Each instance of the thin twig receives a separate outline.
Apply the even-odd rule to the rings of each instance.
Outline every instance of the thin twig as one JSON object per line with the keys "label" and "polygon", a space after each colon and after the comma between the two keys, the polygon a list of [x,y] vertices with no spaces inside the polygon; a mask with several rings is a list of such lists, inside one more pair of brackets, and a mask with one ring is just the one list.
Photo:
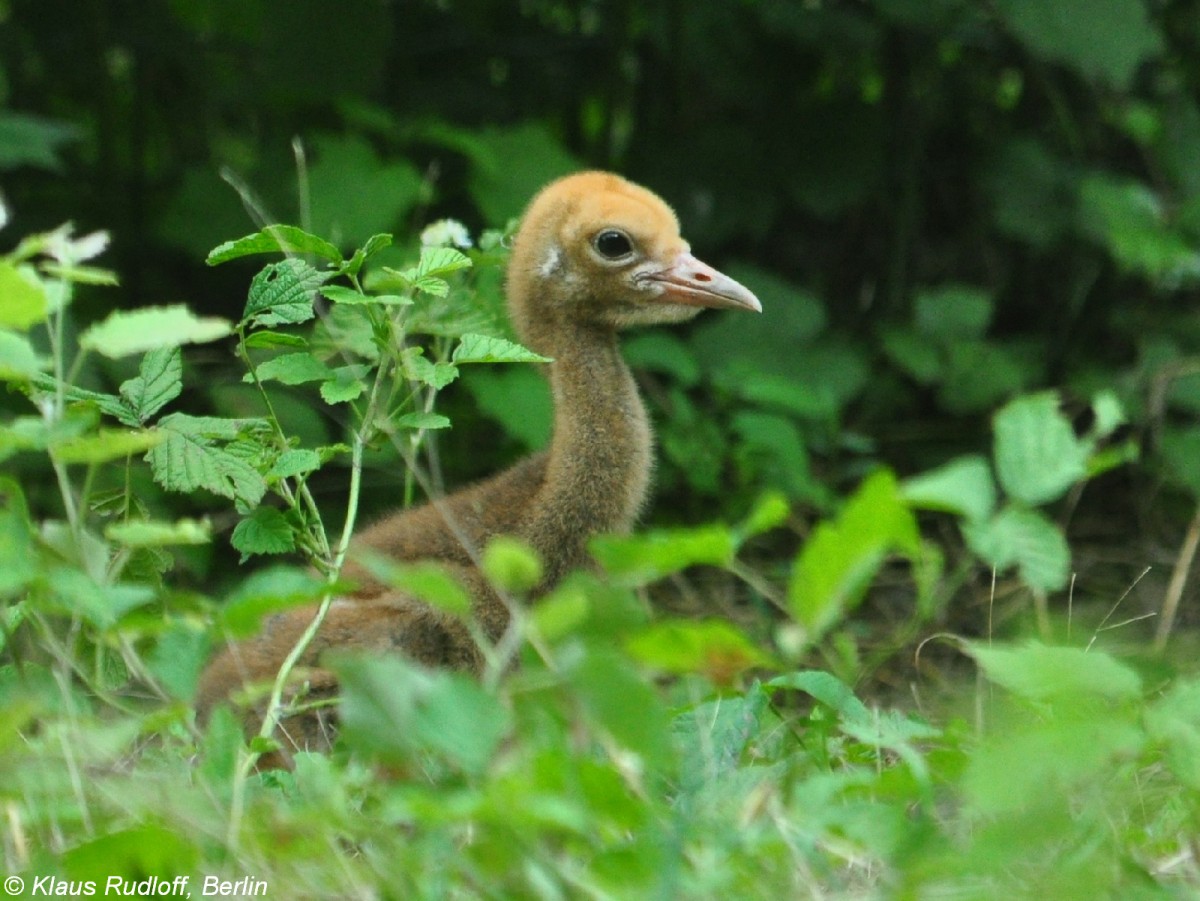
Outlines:
{"label": "thin twig", "polygon": [[1177,614],[1178,609],[1200,542],[1200,505],[1199,503],[1189,526],[1173,569],[1155,635],[1154,648],[1156,652],[1162,652],[1165,648]]}

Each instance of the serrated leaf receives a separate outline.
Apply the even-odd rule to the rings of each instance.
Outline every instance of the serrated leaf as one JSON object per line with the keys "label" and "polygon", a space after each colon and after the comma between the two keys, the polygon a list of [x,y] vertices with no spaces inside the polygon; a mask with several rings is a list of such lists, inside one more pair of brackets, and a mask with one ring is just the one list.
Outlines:
{"label": "serrated leaf", "polygon": [[451,247],[422,247],[419,263],[416,269],[418,278],[429,276],[443,277],[449,274],[473,266],[470,258],[460,251]]}
{"label": "serrated leaf", "polygon": [[138,423],[144,423],[169,402],[178,396],[182,389],[182,357],[179,348],[164,348],[151,351],[144,356],[139,368],[139,375],[124,382],[119,389],[120,395],[128,405],[132,418]]}
{"label": "serrated leaf", "polygon": [[305,474],[319,469],[321,465],[321,460],[319,455],[316,451],[308,449],[289,449],[281,454],[268,473],[268,478],[283,479]]}
{"label": "serrated leaf", "polygon": [[[314,381],[328,380],[334,372],[323,362],[307,352],[294,352],[280,355],[264,362],[254,368],[260,382],[274,380],[286,385],[299,385]],[[253,376],[248,374],[242,379],[248,382],[253,380]]]}
{"label": "serrated leaf", "polygon": [[6,329],[0,329],[0,381],[28,381],[40,375],[45,364],[25,337]]}
{"label": "serrated leaf", "polygon": [[230,539],[232,546],[243,554],[243,560],[250,555],[288,553],[295,549],[295,534],[283,513],[272,507],[259,507],[235,527]]}
{"label": "serrated leaf", "polygon": [[144,452],[158,445],[166,436],[155,430],[134,431],[122,429],[100,429],[93,433],[68,439],[51,445],[51,451],[56,461],[67,464],[100,463],[124,458],[132,454]]}
{"label": "serrated leaf", "polygon": [[989,465],[984,457],[971,455],[958,458],[935,469],[906,480],[902,486],[903,497],[911,504],[921,508],[958,513],[973,521],[985,520],[994,511],[996,500],[996,489]]}
{"label": "serrated leaf", "polygon": [[211,541],[211,525],[207,520],[199,521],[185,518],[170,523],[145,520],[132,520],[120,523],[113,523],[106,527],[104,535],[108,540],[126,547],[159,547],[177,545],[195,545],[206,544]]}
{"label": "serrated leaf", "polygon": [[994,421],[994,453],[998,479],[1007,493],[1029,505],[1041,504],[1059,497],[1072,485],[1084,477],[1090,452],[1090,444],[1077,439],[1069,421],[1060,411],[1058,397],[1050,391],[1018,398],[1003,407],[996,415]]}
{"label": "serrated leaf", "polygon": [[324,239],[289,225],[270,225],[258,232],[232,241],[224,242],[209,253],[206,259],[208,265],[213,266],[248,255],[279,252],[284,253],[312,254],[340,264],[344,258],[338,248]]}
{"label": "serrated leaf", "polygon": [[394,425],[399,428],[422,429],[441,429],[451,427],[451,420],[444,415],[431,412],[412,412],[399,417],[394,421]]}
{"label": "serrated leaf", "polygon": [[1005,570],[1015,565],[1023,582],[1036,590],[1051,591],[1062,589],[1067,583],[1070,567],[1070,550],[1060,529],[1037,511],[1009,505],[987,521],[964,524],[963,531],[969,546],[988,563],[1000,570]]}
{"label": "serrated leaf", "polygon": [[313,305],[317,291],[328,277],[327,273],[321,273],[302,260],[291,258],[266,266],[252,280],[244,313],[244,321],[263,326],[273,326],[281,324],[298,324],[312,319],[314,315]]}
{"label": "serrated leaf", "polygon": [[196,317],[184,304],[164,307],[148,307],[130,311],[113,311],[101,322],[91,326],[80,336],[79,345],[114,359],[158,349],[174,348],[184,344],[211,342],[225,337],[233,331],[228,321],[214,317]]}
{"label": "serrated leaf", "polygon": [[45,319],[48,311],[47,297],[44,288],[31,271],[24,271],[10,262],[0,260],[0,327],[11,328],[24,331]]}
{"label": "serrated leaf", "polygon": [[322,384],[320,388],[320,394],[324,401],[329,404],[344,403],[358,398],[365,390],[361,367],[353,366],[339,367],[333,371],[333,377]]}
{"label": "serrated leaf", "polygon": [[542,356],[506,339],[471,333],[463,334],[451,357],[451,362],[461,365],[471,363],[519,363],[532,362],[545,363],[552,362],[551,358]]}
{"label": "serrated leaf", "polygon": [[459,376],[459,371],[453,363],[441,362],[434,362],[425,357],[419,347],[406,349],[403,359],[404,370],[406,377],[430,386],[438,390],[442,389],[454,381]]}
{"label": "serrated leaf", "polygon": [[171,414],[157,424],[166,437],[145,456],[155,480],[166,489],[186,493],[202,488],[224,497],[240,500],[252,506],[257,504],[266,492],[266,483],[262,476],[249,462],[216,443],[219,439],[229,441],[239,433],[238,421],[186,416],[182,414]]}

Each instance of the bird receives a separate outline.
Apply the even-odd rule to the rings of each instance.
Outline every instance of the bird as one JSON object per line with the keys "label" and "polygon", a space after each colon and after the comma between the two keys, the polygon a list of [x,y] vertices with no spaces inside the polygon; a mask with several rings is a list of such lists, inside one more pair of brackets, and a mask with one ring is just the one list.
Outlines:
{"label": "bird", "polygon": [[[505,535],[524,541],[541,559],[542,575],[530,598],[547,593],[571,571],[589,566],[588,540],[601,533],[630,533],[647,500],[653,465],[653,431],[633,376],[620,352],[618,334],[628,328],[687,322],[705,308],[761,311],[761,303],[750,289],[694,257],[673,209],[655,193],[612,172],[582,171],[551,182],[530,200],[512,242],[505,283],[509,317],[518,340],[545,358],[555,413],[549,446],[492,477],[421,505],[386,516],[355,535],[351,560],[341,574],[358,588],[333,602],[318,633],[299,662],[304,700],[336,697],[337,678],[319,662],[329,650],[401,654],[414,663],[479,673],[484,658],[470,628],[460,619],[378,581],[356,558],[369,553],[400,562],[435,561],[457,578],[469,594],[477,632],[496,642],[509,624],[511,601],[492,588],[478,566],[479,552],[495,537]],[[197,707],[202,717],[247,686],[269,684],[315,614],[315,606],[304,606],[274,616],[257,636],[230,644],[206,667],[198,686]],[[337,727],[329,706],[284,718],[280,725],[278,762],[288,766],[292,749],[328,748]]]}

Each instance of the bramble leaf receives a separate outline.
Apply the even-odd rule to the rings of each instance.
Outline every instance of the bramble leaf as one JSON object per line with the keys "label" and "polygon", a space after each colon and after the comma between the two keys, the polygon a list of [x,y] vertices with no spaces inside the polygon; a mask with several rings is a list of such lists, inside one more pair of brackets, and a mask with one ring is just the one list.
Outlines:
{"label": "bramble leaf", "polygon": [[452,354],[451,362],[455,364],[482,363],[497,363],[552,362],[551,358],[542,356],[506,339],[470,333],[461,336],[460,342]]}
{"label": "bramble leaf", "polygon": [[233,440],[244,430],[258,424],[253,420],[230,420],[205,417],[194,417],[176,413],[163,418],[157,426],[166,434],[160,444],[150,450],[146,457],[156,481],[166,489],[186,493],[202,488],[224,497],[241,500],[250,505],[256,505],[266,492],[266,481],[249,462],[216,442]]}
{"label": "bramble leaf", "polygon": [[209,342],[226,337],[233,330],[227,320],[214,317],[197,317],[185,306],[180,304],[163,307],[147,307],[130,311],[113,311],[102,322],[92,325],[80,336],[79,345],[114,359],[158,349],[173,348],[184,344]]}
{"label": "bramble leaf", "polygon": [[120,395],[127,404],[133,421],[125,424],[143,424],[169,402],[178,396],[182,389],[182,359],[179,347],[152,350],[145,355],[139,368],[139,375],[124,382],[119,389]]}
{"label": "bramble leaf", "polygon": [[267,265],[253,278],[242,322],[262,326],[303,323],[314,317],[313,304],[317,291],[328,277],[327,273],[320,272],[302,260],[291,258]]}
{"label": "bramble leaf", "polygon": [[274,507],[260,506],[234,528],[230,541],[233,547],[242,553],[244,561],[249,555],[287,553],[295,549],[295,535],[284,514]]}
{"label": "bramble leaf", "polygon": [[295,226],[278,224],[264,227],[260,232],[222,243],[207,255],[206,264],[213,266],[248,255],[279,252],[284,253],[312,254],[339,264],[344,259],[337,247],[324,239],[309,233]]}
{"label": "bramble leaf", "polygon": [[[260,381],[276,380],[286,385],[296,385],[329,379],[333,374],[332,370],[323,362],[307,352],[294,352],[280,355],[264,362],[254,369]],[[253,376],[248,373],[242,380],[248,382],[253,381]]]}

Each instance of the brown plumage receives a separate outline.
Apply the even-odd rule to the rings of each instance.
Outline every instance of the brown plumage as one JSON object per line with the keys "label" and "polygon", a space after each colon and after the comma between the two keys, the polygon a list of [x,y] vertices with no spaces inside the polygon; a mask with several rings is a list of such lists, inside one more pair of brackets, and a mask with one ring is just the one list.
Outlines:
{"label": "brown plumage", "polygon": [[[506,602],[489,587],[475,565],[480,550],[497,534],[520,537],[535,549],[543,561],[544,577],[535,594],[553,587],[568,571],[587,564],[587,540],[599,533],[629,531],[645,502],[652,465],[652,433],[633,379],[618,350],[617,332],[625,327],[686,321],[704,307],[761,310],[752,292],[691,256],[673,211],[653,193],[612,174],[586,171],[552,183],[533,198],[515,238],[507,278],[509,310],[517,335],[526,346],[555,360],[548,367],[555,408],[553,435],[549,448],[482,482],[425,505],[386,518],[357,535],[355,545],[403,561],[439,560],[461,579],[472,597],[474,619],[489,639],[498,639],[509,619]],[[377,582],[353,563],[344,573],[361,585],[355,596],[337,600],[303,661],[308,699],[336,691],[333,675],[317,667],[322,653],[331,648],[401,653],[420,663],[478,670],[481,654],[461,622]],[[200,680],[198,706],[202,714],[242,686],[271,681],[316,609],[307,606],[273,618],[258,637],[231,645],[212,662]],[[310,714],[287,719],[280,728],[296,747],[328,744],[324,721]]]}

